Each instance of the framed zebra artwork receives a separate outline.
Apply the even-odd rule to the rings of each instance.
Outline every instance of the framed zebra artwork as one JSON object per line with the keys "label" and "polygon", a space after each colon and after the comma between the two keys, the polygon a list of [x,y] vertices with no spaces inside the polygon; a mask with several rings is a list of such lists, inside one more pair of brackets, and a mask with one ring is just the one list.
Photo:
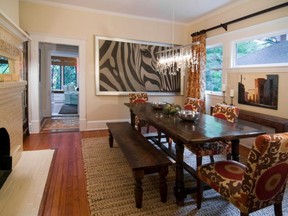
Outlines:
{"label": "framed zebra artwork", "polygon": [[158,72],[156,68],[157,62],[156,53],[164,50],[170,48],[169,45],[149,42],[112,38],[95,36],[95,42],[96,92],[97,95],[127,95],[132,92],[147,92],[151,95],[183,95],[183,82],[184,78],[181,72],[174,75],[164,75]]}

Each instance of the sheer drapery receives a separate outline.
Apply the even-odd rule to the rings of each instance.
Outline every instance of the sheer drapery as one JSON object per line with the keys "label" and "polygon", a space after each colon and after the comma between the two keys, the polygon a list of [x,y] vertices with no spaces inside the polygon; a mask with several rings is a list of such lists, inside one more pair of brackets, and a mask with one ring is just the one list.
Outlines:
{"label": "sheer drapery", "polygon": [[199,42],[199,44],[192,47],[193,51],[192,49],[193,54],[197,56],[197,60],[198,64],[193,64],[191,68],[189,70],[187,74],[186,93],[186,97],[189,97],[201,99],[205,100],[205,92],[206,86],[205,77],[206,55],[206,33],[195,36],[192,37],[192,43],[197,42]]}

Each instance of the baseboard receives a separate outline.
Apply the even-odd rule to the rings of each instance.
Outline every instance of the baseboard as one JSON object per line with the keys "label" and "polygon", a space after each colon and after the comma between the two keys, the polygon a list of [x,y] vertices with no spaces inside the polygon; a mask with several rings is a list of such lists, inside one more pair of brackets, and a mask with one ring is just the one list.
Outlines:
{"label": "baseboard", "polygon": [[107,128],[107,127],[106,123],[109,122],[130,122],[130,119],[112,119],[114,120],[109,120],[93,121],[87,121],[87,126],[86,130],[106,130]]}

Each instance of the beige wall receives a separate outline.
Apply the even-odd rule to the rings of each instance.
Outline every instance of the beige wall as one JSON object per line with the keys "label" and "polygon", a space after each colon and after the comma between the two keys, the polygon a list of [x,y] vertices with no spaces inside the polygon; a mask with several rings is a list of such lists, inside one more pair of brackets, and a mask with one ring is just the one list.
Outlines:
{"label": "beige wall", "polygon": [[12,21],[17,25],[19,26],[19,0],[0,0],[0,6],[1,4],[0,10]]}
{"label": "beige wall", "polygon": [[[42,5],[29,2],[20,2],[20,24],[21,28],[30,33],[39,33],[45,35],[60,37],[65,37],[70,39],[85,40],[86,42],[86,95],[86,109],[87,129],[101,128],[102,123],[108,120],[114,120],[129,119],[129,110],[122,104],[128,101],[128,96],[95,96],[95,48],[94,37],[95,35],[119,38],[166,43],[171,43],[173,36],[172,27],[171,23],[148,20],[142,20],[129,17],[108,15],[98,13],[88,10],[79,10],[71,8],[57,7],[50,5]],[[182,25],[175,25],[174,43],[181,44],[186,44],[186,33],[185,35],[186,26]],[[169,96],[163,97],[149,96],[149,100],[154,101],[160,100],[178,103],[182,104],[182,96],[175,97]],[[82,87],[80,85],[80,92]]]}
{"label": "beige wall", "polygon": [[[273,67],[251,68],[231,68],[230,64],[231,60],[231,50],[233,46],[233,41],[258,35],[266,34],[272,32],[288,32],[288,7],[280,9],[251,18],[228,26],[228,30],[226,33],[223,28],[217,29],[207,33],[207,45],[222,44],[224,48],[223,59],[223,83],[226,83],[228,87],[228,94],[226,94],[226,102],[230,102],[229,93],[229,89],[235,89],[235,94],[234,103],[242,109],[288,118],[288,99],[286,95],[288,79],[288,67]],[[239,104],[237,103],[238,91],[238,83],[240,80],[241,75],[250,74],[260,77],[268,73],[271,74],[279,74],[278,110],[267,109]],[[189,34],[221,24],[256,12],[286,2],[285,0],[276,0],[272,1],[268,0],[243,0],[232,7],[226,8],[211,14],[197,22],[191,23],[188,28]],[[207,96],[207,107],[218,102],[222,102],[222,96],[208,95]]]}
{"label": "beige wall", "polygon": [[[39,33],[39,34],[86,41],[86,99],[86,109],[87,129],[93,129],[98,128],[99,123],[109,120],[129,119],[129,112],[123,103],[128,101],[128,96],[95,96],[95,72],[94,35],[148,41],[168,43],[172,43],[172,25],[166,22],[161,22],[153,20],[136,19],[136,18],[97,13],[90,10],[81,10],[48,4],[42,5],[30,2],[24,2],[20,1],[20,25],[22,29],[31,33]],[[190,33],[217,25],[272,6],[287,1],[273,0],[243,0],[235,3],[236,6],[225,9],[212,13],[189,25],[176,25],[174,35],[174,43],[180,44],[191,43]],[[234,31],[238,29],[287,16],[287,7],[276,11],[229,26],[229,31]],[[281,80],[279,95],[279,110],[271,113],[280,116],[287,117],[287,99],[283,98],[284,94],[283,85]],[[163,100],[182,104],[182,97],[162,97],[150,96],[151,101]],[[227,78],[235,90],[240,71],[235,71],[227,76]],[[207,34],[209,39],[225,32],[222,28]],[[265,113],[272,111],[267,109],[255,108],[255,109]],[[287,74],[282,73],[281,78],[287,79]],[[244,109],[253,109],[255,107],[247,106]],[[216,97],[216,101],[220,99]]]}

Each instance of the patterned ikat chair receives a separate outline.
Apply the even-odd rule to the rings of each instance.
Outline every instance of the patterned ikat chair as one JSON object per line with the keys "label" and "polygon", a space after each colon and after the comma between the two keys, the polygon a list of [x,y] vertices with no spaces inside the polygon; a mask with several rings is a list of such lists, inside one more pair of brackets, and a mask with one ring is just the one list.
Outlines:
{"label": "patterned ikat chair", "polygon": [[[202,157],[205,156],[210,156],[210,158],[211,162],[215,162],[214,161],[213,155],[217,155],[222,154],[227,155],[227,160],[231,160],[231,147],[229,142],[217,141],[218,142],[206,143],[197,145],[187,146],[185,145],[186,148],[196,155],[196,158],[197,166],[200,166],[202,163]],[[212,114],[215,117],[224,119],[230,122],[236,122],[238,118],[239,112],[239,108],[238,108],[234,106],[230,106],[223,104],[217,104],[214,108]],[[198,105],[203,106],[206,104],[203,100],[197,99],[192,99],[190,98],[185,100],[184,108],[185,107],[186,108],[197,109]]]}
{"label": "patterned ikat chair", "polygon": [[[241,213],[241,216],[245,216],[253,212],[274,204],[274,212],[276,216],[282,215],[282,202],[288,177],[288,132],[269,135],[267,134],[261,135],[256,138],[248,157],[246,166],[238,162],[232,160],[226,161],[220,161],[200,166],[197,171],[198,177],[212,188],[218,192],[239,209]],[[202,189],[201,185],[198,192],[197,207],[201,208]]]}
{"label": "patterned ikat chair", "polygon": [[[130,93],[129,95],[129,99],[130,103],[146,103],[148,101],[148,97],[147,93]],[[135,126],[136,126],[138,131],[141,132],[141,128],[144,127],[148,128],[147,129],[147,134],[149,131],[149,124],[143,120],[139,118],[136,115],[135,118]]]}
{"label": "patterned ikat chair", "polygon": [[184,109],[188,110],[192,110],[199,111],[199,110],[203,113],[205,113],[205,101],[201,99],[191,98],[193,97],[187,97],[184,102]]}

